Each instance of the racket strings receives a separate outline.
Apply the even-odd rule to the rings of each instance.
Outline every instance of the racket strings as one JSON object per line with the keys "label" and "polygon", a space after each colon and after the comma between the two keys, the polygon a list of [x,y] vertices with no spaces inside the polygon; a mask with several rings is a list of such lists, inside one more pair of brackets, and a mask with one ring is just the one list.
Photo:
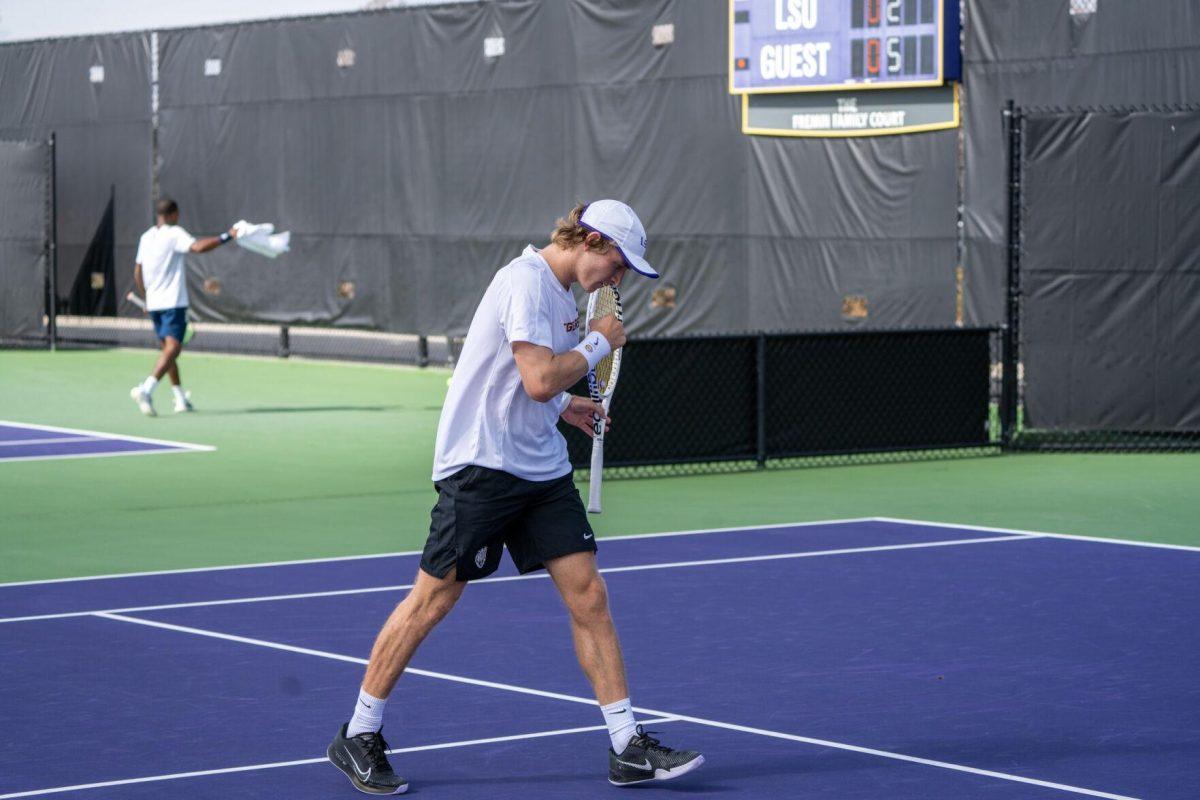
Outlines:
{"label": "racket strings", "polygon": [[[615,314],[620,318],[621,307],[618,293],[611,287],[606,286],[596,290],[596,299],[589,318],[589,328],[592,321]],[[613,358],[611,354],[598,362],[594,371],[599,392],[603,394],[610,380],[613,366]]]}
{"label": "racket strings", "polygon": [[598,319],[616,313],[619,307],[619,303],[616,293],[612,287],[606,286],[596,290],[597,296],[592,313],[591,319]]}

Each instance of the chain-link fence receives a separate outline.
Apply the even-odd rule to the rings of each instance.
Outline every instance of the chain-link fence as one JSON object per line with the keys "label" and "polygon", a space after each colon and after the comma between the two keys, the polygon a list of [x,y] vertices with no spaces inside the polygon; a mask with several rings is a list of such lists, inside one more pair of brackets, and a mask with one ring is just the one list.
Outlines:
{"label": "chain-link fence", "polygon": [[[606,441],[606,477],[726,472],[752,469],[918,460],[997,454],[1000,446],[1000,332],[988,328],[828,333],[760,334],[635,340],[628,344],[612,409],[614,427]],[[193,322],[189,351],[427,365],[452,365],[461,351],[461,339],[303,326]],[[156,347],[156,338],[149,320],[57,315],[57,344],[64,348]],[[572,462],[582,478],[590,461],[590,441],[581,431],[562,425]],[[571,392],[587,395],[582,381]]]}
{"label": "chain-link fence", "polygon": [[[998,376],[998,332],[990,329],[951,329],[945,330],[775,334],[636,340],[628,344],[612,406],[613,427],[605,441],[605,477],[735,471],[744,469],[857,463],[999,453]],[[562,425],[573,465],[585,471],[590,461],[590,441],[581,431]]]}

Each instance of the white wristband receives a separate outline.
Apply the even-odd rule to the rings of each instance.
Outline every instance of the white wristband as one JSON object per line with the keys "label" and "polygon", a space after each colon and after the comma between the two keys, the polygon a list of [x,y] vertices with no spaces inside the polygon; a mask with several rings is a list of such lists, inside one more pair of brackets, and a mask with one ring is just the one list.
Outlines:
{"label": "white wristband", "polygon": [[587,362],[589,371],[594,370],[599,361],[611,353],[612,349],[610,344],[604,336],[597,332],[590,332],[584,336],[579,345],[572,349],[581,354]]}

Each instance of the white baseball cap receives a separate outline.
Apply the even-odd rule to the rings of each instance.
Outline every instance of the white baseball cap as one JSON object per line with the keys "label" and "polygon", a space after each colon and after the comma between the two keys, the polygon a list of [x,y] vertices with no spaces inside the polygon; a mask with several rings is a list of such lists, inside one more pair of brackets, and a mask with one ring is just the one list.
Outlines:
{"label": "white baseball cap", "polygon": [[646,231],[632,208],[618,200],[602,199],[587,205],[580,219],[580,225],[603,235],[614,242],[624,257],[628,265],[635,271],[654,280],[660,275],[644,258],[646,246]]}

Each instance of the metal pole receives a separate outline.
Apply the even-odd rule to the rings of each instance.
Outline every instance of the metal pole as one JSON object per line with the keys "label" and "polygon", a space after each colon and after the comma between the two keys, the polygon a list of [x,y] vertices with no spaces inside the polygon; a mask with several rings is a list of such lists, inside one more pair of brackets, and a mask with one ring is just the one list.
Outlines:
{"label": "metal pole", "polygon": [[[965,213],[965,126],[959,124],[957,132],[956,161],[956,239],[955,284],[955,326],[961,328],[965,326],[965,273],[964,264],[966,252]],[[963,95],[967,90],[960,82],[956,89],[958,96],[955,102],[966,103]]]}
{"label": "metal pole", "polygon": [[159,80],[160,76],[160,52],[158,31],[153,31],[150,35],[151,75],[151,163],[150,167],[151,181],[151,202],[152,208],[160,196],[159,174],[160,92]]}
{"label": "metal pole", "polygon": [[756,461],[759,469],[765,468],[767,455],[766,444],[766,334],[760,333],[756,340],[756,357],[757,403],[756,414],[757,418],[756,435]]}
{"label": "metal pole", "polygon": [[289,329],[287,325],[280,325],[280,335],[278,353],[278,357],[287,359],[290,355],[290,344]]}
{"label": "metal pole", "polygon": [[428,345],[428,338],[424,335],[419,335],[418,340],[418,351],[417,364],[421,367],[427,367],[429,362]]}
{"label": "metal pole", "polygon": [[1021,195],[1022,112],[1016,108],[1013,100],[1008,100],[1003,115],[1007,128],[1008,142],[1007,158],[1008,164],[1007,247],[1008,267],[1007,271],[1006,320],[1003,335],[1003,365],[1001,399],[1002,442],[1005,447],[1011,446],[1017,435],[1019,392],[1020,297]]}
{"label": "metal pole", "polygon": [[47,309],[48,329],[51,351],[57,351],[57,325],[56,321],[58,300],[57,285],[57,201],[56,178],[56,134],[52,132],[49,139],[50,163],[50,225],[48,246],[49,257]]}

